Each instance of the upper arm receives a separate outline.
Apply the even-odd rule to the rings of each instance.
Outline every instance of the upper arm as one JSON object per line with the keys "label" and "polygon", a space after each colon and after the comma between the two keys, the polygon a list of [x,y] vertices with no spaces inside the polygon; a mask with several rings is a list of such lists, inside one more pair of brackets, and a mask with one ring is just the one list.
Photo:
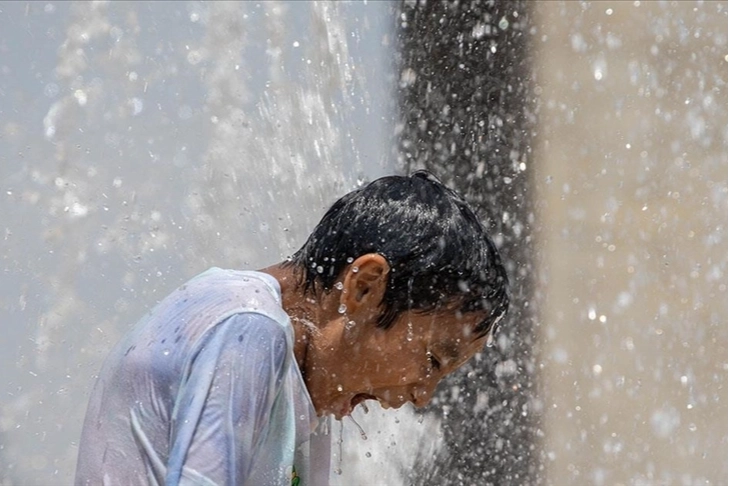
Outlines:
{"label": "upper arm", "polygon": [[177,396],[173,413],[167,481],[175,483],[173,479],[192,475],[193,471],[218,484],[238,484],[244,482],[254,464],[259,444],[266,434],[271,411],[285,374],[290,354],[285,329],[278,323],[260,314],[237,314],[222,322],[209,332],[202,347],[194,359]]}

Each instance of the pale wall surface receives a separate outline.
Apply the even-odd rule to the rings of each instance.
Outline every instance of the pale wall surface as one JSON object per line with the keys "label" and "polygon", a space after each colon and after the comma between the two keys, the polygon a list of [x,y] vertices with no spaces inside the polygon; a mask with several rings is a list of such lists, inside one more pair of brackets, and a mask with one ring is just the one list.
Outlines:
{"label": "pale wall surface", "polygon": [[541,98],[535,181],[539,199],[542,329],[543,341],[545,485],[636,484],[667,485],[727,484],[727,4],[723,2],[537,2],[537,92]]}

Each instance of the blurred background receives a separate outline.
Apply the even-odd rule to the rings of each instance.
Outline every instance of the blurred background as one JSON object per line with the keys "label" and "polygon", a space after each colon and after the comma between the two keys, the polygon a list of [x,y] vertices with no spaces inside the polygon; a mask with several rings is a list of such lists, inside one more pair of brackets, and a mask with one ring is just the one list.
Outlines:
{"label": "blurred background", "polygon": [[367,441],[348,419],[333,429],[334,484],[385,484],[722,485],[727,481],[727,2],[293,2],[263,2],[6,2],[0,4],[0,332],[0,485],[71,484],[86,401],[104,356],[126,329],[170,291],[209,266],[262,269],[296,251],[326,208],[339,196],[381,175],[427,167],[465,195],[487,223],[507,261],[516,302],[495,346],[443,386],[430,409],[356,412]]}

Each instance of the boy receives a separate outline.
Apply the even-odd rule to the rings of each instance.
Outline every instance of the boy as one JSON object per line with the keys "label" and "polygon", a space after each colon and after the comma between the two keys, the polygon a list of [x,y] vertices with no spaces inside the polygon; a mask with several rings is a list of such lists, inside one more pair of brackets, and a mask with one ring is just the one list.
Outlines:
{"label": "boy", "polygon": [[466,203],[424,170],[407,177],[387,176],[342,197],[331,207],[300,250],[290,260],[257,272],[211,269],[188,282],[157,305],[112,352],[104,366],[90,400],[80,444],[76,484],[248,484],[253,485],[326,484],[328,476],[329,438],[315,431],[319,416],[331,415],[340,420],[364,400],[378,400],[383,406],[396,408],[410,401],[417,407],[427,404],[438,382],[488,344],[495,325],[508,308],[507,277],[494,245]]}

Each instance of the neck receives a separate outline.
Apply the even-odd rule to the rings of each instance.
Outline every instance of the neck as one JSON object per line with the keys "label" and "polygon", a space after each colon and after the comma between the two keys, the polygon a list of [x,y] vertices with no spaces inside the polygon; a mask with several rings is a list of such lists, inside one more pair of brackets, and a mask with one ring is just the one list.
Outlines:
{"label": "neck", "polygon": [[303,276],[298,268],[292,265],[287,265],[280,263],[259,271],[269,274],[277,280],[281,288],[282,306],[285,312],[289,315],[294,331],[294,356],[301,371],[305,378],[307,355],[312,334],[317,332],[321,321],[320,308],[314,298],[304,295]]}

